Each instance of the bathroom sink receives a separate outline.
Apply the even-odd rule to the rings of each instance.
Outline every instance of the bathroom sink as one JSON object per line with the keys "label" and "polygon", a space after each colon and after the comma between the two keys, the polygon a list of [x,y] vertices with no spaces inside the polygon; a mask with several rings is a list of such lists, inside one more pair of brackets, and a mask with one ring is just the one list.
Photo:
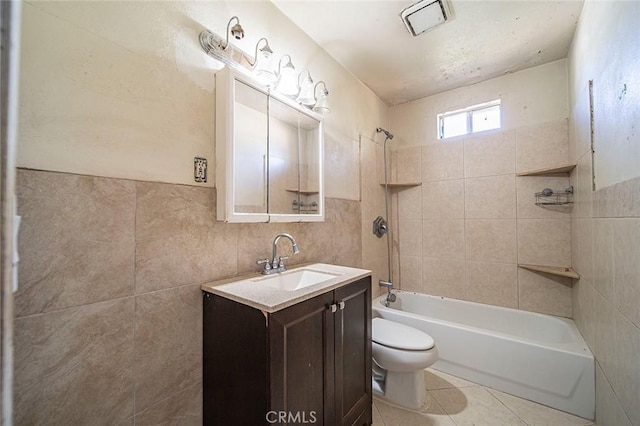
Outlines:
{"label": "bathroom sink", "polygon": [[276,274],[255,280],[261,284],[270,287],[281,290],[289,291],[293,291],[325,282],[333,279],[340,275],[317,271],[309,269],[300,269],[292,271]]}

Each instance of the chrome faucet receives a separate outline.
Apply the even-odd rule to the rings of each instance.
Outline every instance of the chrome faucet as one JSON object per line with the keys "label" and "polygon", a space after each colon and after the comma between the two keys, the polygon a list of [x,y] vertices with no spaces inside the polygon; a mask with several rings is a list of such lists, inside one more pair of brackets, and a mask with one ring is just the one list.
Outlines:
{"label": "chrome faucet", "polygon": [[293,249],[293,254],[298,254],[299,250],[298,246],[295,240],[291,235],[286,233],[282,233],[277,235],[274,240],[272,246],[272,260],[266,259],[258,260],[257,263],[260,264],[264,264],[262,274],[267,275],[275,273],[282,272],[286,271],[284,260],[288,259],[288,256],[277,256],[277,244],[279,240],[283,237],[288,239],[291,241]]}

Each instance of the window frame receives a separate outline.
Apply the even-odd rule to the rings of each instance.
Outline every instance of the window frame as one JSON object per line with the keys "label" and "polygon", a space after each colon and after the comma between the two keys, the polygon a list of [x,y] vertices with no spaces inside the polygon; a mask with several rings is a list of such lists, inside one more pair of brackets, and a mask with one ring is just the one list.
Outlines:
{"label": "window frame", "polygon": [[[470,134],[494,130],[501,129],[502,127],[502,116],[501,99],[498,99],[456,110],[444,112],[437,115],[437,139],[441,140],[453,138]],[[496,107],[498,107],[500,120],[499,127],[476,131],[473,130],[473,113],[483,111],[483,110]],[[462,114],[466,112],[466,132],[458,135],[445,137],[444,134],[444,120],[448,117]]]}

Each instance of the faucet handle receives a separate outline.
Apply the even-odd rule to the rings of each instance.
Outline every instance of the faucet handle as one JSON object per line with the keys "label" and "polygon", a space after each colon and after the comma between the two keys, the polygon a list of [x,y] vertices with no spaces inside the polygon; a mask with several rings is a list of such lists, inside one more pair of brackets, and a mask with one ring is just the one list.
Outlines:
{"label": "faucet handle", "polygon": [[289,259],[289,256],[281,256],[279,257],[278,268],[283,268],[285,266],[283,261]]}
{"label": "faucet handle", "polygon": [[264,264],[264,271],[269,271],[271,268],[270,260],[268,259],[260,259],[262,260],[257,260],[256,263],[260,265],[260,264]]}

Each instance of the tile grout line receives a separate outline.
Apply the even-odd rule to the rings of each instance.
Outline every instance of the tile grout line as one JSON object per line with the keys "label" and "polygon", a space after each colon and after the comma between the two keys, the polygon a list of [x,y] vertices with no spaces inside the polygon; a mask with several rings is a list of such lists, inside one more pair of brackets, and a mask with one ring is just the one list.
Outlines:
{"label": "tile grout line", "polygon": [[[372,410],[373,410],[379,415],[377,416],[382,422],[382,426],[386,426],[386,424],[382,415],[378,409],[376,404],[374,400],[372,400]],[[373,421],[373,413],[372,415],[372,423]]]}
{"label": "tile grout line", "polygon": [[510,412],[524,423],[524,424],[529,425],[529,424],[516,413],[505,403],[494,395],[488,387],[482,386],[482,388],[486,390],[491,396],[493,398],[496,400]]}
{"label": "tile grout line", "polygon": [[[436,404],[440,409],[441,411],[445,413],[448,419],[455,425],[457,425],[457,423],[451,416],[445,408],[438,402],[436,398],[432,395],[431,390],[427,389],[427,393],[429,396],[432,402]],[[454,386],[453,388],[457,389],[458,388]]]}
{"label": "tile grout line", "polygon": [[136,182],[135,187],[135,191],[134,222],[134,280],[134,306],[133,329],[133,358],[132,362],[133,384],[133,426],[136,426],[137,395],[136,394],[138,374],[137,373],[136,353],[137,341],[137,312],[138,298],[136,294],[137,286],[137,237],[138,215],[138,204],[139,186]]}

